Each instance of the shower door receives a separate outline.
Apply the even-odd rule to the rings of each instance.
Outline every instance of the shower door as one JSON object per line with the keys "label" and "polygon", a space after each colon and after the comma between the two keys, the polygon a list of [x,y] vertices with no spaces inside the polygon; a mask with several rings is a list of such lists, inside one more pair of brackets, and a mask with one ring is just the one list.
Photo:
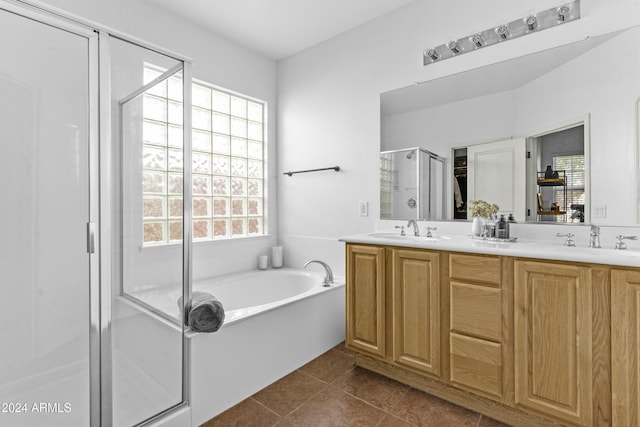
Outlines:
{"label": "shower door", "polygon": [[[113,426],[129,426],[147,422],[163,412],[183,405],[188,396],[184,381],[188,373],[185,332],[179,302],[189,299],[188,288],[190,269],[190,176],[188,166],[190,162],[190,88],[189,69],[182,60],[115,36],[108,36],[112,144],[111,205],[113,257],[112,316]],[[155,297],[152,301],[141,296],[150,294]]]}
{"label": "shower door", "polygon": [[45,23],[33,19],[31,11],[25,11],[26,17],[9,5],[0,2],[0,207],[0,426],[99,426],[99,410],[92,415],[90,407],[99,407],[100,398],[91,379],[99,369],[91,357],[97,348],[92,337],[97,336],[98,281],[97,254],[90,234],[97,216],[97,185],[95,161],[97,152],[97,88],[95,68],[90,65],[97,50],[97,38],[94,33],[63,22]]}

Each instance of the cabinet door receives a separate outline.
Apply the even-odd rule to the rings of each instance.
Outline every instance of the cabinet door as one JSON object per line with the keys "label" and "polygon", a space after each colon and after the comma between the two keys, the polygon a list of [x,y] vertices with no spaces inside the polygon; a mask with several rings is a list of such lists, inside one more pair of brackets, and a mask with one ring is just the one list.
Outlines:
{"label": "cabinet door", "polygon": [[395,362],[422,372],[440,376],[440,292],[439,253],[424,251],[394,249],[393,254],[393,332],[394,340],[393,357]]}
{"label": "cabinet door", "polygon": [[613,414],[612,425],[623,427],[639,426],[640,420],[640,295],[640,271],[612,270],[612,329],[612,392]]}
{"label": "cabinet door", "polygon": [[515,390],[516,404],[582,426],[592,426],[592,396],[591,275],[590,268],[541,262],[515,261],[515,357],[516,361]]}
{"label": "cabinet door", "polygon": [[384,285],[385,275],[384,248],[380,248],[367,246],[347,245],[347,261],[346,266],[347,270],[346,293],[346,344],[354,349],[361,350],[380,357],[385,357],[385,296]]}

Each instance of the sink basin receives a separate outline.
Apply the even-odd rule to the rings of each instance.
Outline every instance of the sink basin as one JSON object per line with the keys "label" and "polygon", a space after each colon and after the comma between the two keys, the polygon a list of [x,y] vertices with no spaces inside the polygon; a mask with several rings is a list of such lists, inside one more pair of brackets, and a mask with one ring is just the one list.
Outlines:
{"label": "sink basin", "polygon": [[386,239],[403,241],[422,242],[436,242],[441,239],[437,237],[430,237],[407,235],[403,236],[397,233],[373,233],[368,235],[375,238]]}

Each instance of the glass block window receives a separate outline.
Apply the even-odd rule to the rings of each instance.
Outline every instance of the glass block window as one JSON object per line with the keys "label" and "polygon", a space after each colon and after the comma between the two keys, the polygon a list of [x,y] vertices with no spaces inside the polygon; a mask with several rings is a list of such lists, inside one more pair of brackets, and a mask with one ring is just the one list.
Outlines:
{"label": "glass block window", "polygon": [[[198,241],[261,235],[265,233],[264,154],[265,143],[264,132],[265,103],[222,90],[203,83],[192,83],[192,160],[193,238]],[[145,245],[168,243],[182,239],[182,103],[180,86],[172,87],[176,82],[171,79],[164,82],[164,86],[144,94],[143,113],[143,196],[144,200],[143,231]],[[150,81],[161,73],[149,68],[144,79]]]}
{"label": "glass block window", "polygon": [[392,199],[391,201],[392,183],[392,154],[389,153],[380,154],[380,219],[391,219],[391,207]]}

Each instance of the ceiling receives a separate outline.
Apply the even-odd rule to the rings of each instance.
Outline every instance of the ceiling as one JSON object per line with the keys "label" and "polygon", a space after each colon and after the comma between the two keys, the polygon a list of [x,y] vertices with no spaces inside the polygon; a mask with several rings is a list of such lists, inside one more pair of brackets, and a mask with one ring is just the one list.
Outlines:
{"label": "ceiling", "polygon": [[180,0],[143,0],[206,29],[210,32],[260,53],[276,61],[301,51],[405,5],[415,0]]}

